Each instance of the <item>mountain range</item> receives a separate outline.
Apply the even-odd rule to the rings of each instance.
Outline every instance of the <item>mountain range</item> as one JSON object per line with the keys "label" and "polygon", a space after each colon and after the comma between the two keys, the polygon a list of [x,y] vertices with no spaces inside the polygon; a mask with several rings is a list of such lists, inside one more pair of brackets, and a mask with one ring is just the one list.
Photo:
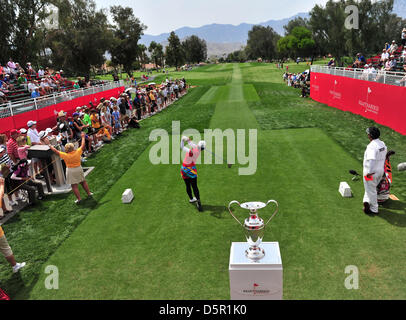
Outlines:
{"label": "mountain range", "polygon": [[[309,18],[309,13],[299,13],[289,18],[278,20],[271,20],[257,24],[242,23],[238,25],[224,24],[210,24],[195,28],[189,27],[183,27],[175,30],[175,32],[181,40],[189,36],[194,35],[206,40],[208,48],[208,57],[213,55],[220,56],[235,51],[246,45],[248,38],[248,33],[254,25],[269,26],[273,28],[279,35],[284,35],[284,26],[288,24],[288,22],[298,17]],[[146,45],[148,47],[151,42],[154,41],[158,43],[165,43],[170,35],[169,33],[165,33],[158,35],[143,35],[140,40],[139,43]],[[395,0],[393,12],[406,19],[406,0]]]}
{"label": "mountain range", "polygon": [[[194,28],[188,27],[183,27],[174,31],[181,40],[192,35],[196,35],[201,38],[205,39],[209,43],[225,43],[232,44],[230,43],[246,44],[248,37],[248,32],[253,28],[254,24],[242,23],[237,26],[229,24],[215,24],[205,25],[201,27]],[[278,33],[282,35],[284,32],[283,26],[287,24],[289,21],[298,17],[306,18],[310,17],[308,13],[300,13],[292,17],[280,20],[271,20],[258,24],[262,26],[270,26]],[[139,42],[148,46],[153,41],[161,43],[167,40],[170,34],[168,33],[164,33],[156,36],[150,35],[146,35],[142,36]]]}

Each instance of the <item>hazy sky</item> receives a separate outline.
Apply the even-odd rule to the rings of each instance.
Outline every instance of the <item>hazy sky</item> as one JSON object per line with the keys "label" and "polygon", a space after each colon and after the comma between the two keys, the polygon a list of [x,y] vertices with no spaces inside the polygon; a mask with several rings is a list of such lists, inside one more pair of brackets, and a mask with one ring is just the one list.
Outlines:
{"label": "hazy sky", "polygon": [[311,10],[315,4],[325,4],[328,0],[257,0],[253,1],[245,0],[138,0],[94,0],[99,8],[107,8],[113,5],[119,5],[132,7],[136,16],[149,28],[144,33],[154,35],[169,32],[184,26],[195,27],[199,27],[203,25],[215,23],[237,25],[243,22],[250,23],[258,23],[267,21],[273,19],[280,19],[287,18],[301,12],[307,12]]}

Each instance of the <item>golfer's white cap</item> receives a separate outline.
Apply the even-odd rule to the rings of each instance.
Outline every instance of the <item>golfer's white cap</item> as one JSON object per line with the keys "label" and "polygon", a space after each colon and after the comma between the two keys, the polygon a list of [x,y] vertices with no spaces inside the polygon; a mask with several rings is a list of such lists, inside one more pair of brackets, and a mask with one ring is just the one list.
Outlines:
{"label": "golfer's white cap", "polygon": [[199,141],[198,146],[201,150],[204,150],[206,146],[206,142],[204,141]]}

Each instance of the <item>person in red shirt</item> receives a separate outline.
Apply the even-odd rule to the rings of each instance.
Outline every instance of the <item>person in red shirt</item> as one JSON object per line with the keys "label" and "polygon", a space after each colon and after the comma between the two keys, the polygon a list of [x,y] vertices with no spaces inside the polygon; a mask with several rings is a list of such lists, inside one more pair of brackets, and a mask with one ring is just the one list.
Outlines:
{"label": "person in red shirt", "polygon": [[[201,152],[201,151],[205,149],[205,141],[200,141],[197,146],[192,142],[190,138],[183,136],[181,142],[181,150],[187,153],[186,154],[181,168],[181,175],[186,185],[186,190],[188,195],[190,199],[189,203],[193,203],[197,202],[197,207],[199,211],[203,211],[200,199],[200,195],[199,190],[197,184],[197,173],[196,162]],[[191,148],[184,147],[187,142]],[[193,188],[193,193],[191,192]]]}
{"label": "person in red shirt", "polygon": [[19,131],[15,130],[12,130],[10,133],[10,138],[7,143],[7,152],[11,160],[15,163],[17,163],[19,159],[18,152],[18,145],[16,139],[17,139],[19,135]]}
{"label": "person in red shirt", "polygon": [[61,78],[59,71],[58,73],[57,71],[54,77],[54,80],[57,81],[59,81]]}

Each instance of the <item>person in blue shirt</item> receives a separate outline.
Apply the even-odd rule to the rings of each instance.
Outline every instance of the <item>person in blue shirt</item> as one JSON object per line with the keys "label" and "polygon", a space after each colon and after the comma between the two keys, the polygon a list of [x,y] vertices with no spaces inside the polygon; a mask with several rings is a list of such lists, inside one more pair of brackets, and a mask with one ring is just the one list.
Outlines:
{"label": "person in blue shirt", "polygon": [[40,94],[37,87],[31,94],[31,98],[36,98],[40,97]]}
{"label": "person in blue shirt", "polygon": [[360,63],[364,65],[366,62],[366,60],[364,56],[360,53],[358,53],[357,56],[358,61],[360,61]]}

